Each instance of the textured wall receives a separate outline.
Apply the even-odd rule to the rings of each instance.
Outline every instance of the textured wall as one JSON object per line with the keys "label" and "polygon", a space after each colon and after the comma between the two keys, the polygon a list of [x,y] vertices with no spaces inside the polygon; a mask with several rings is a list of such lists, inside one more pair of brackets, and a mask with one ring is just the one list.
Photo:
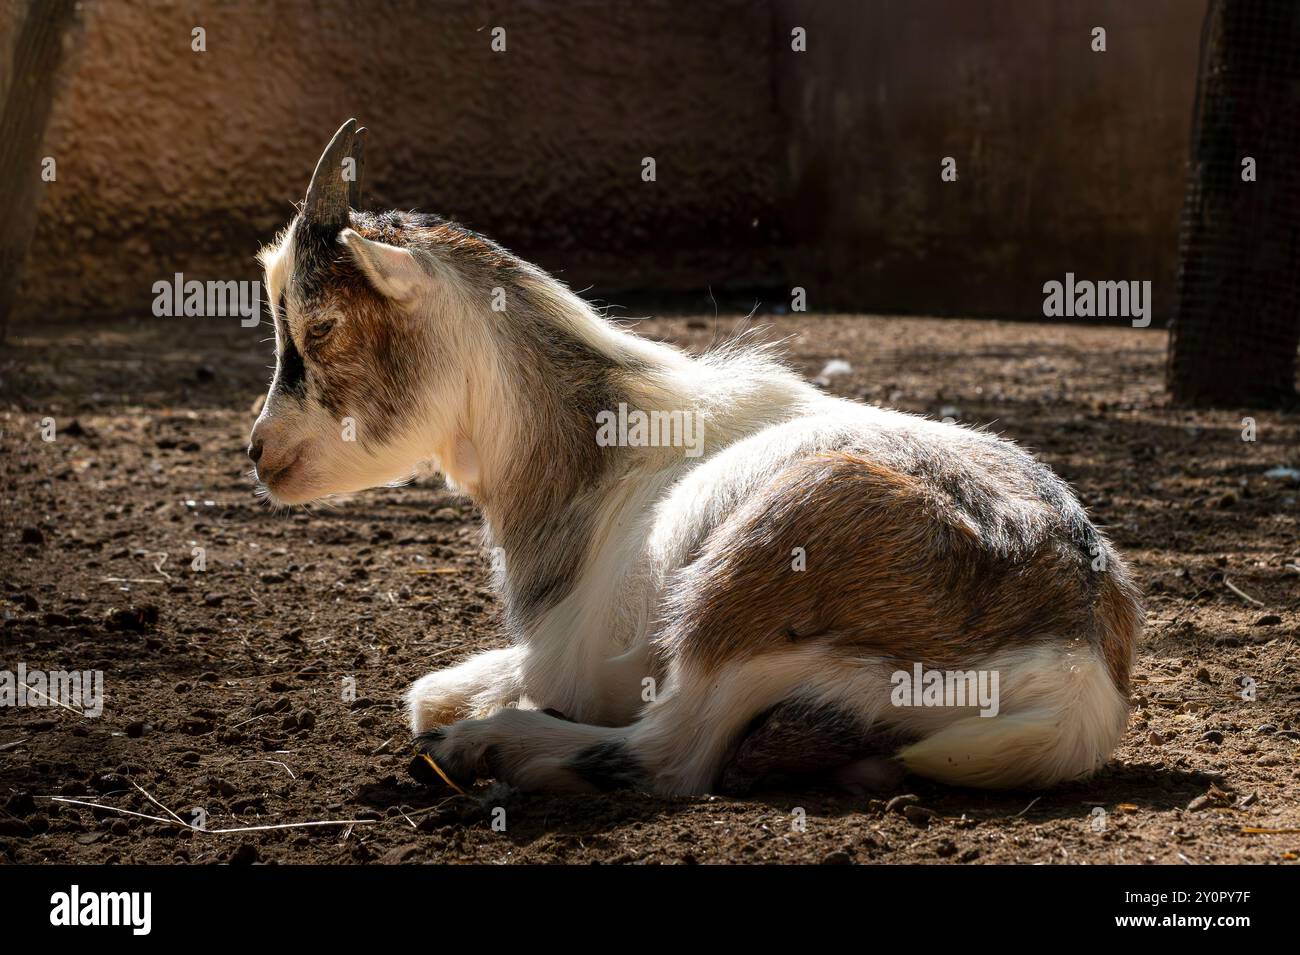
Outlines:
{"label": "textured wall", "polygon": [[[329,134],[350,114],[372,129],[367,168],[372,204],[437,211],[460,218],[602,298],[642,288],[663,292],[808,286],[812,306],[931,312],[1036,314],[1043,282],[1071,270],[1086,278],[1153,278],[1160,305],[1170,294],[1203,0],[1103,0],[1081,5],[1019,0],[694,0],[535,0],[528,2],[281,0],[87,0],[80,68],[55,105],[46,149],[59,162],[59,181],[48,185],[20,299],[20,312],[56,314],[147,309],[153,282],[181,270],[190,278],[253,278],[252,253],[284,222]],[[960,182],[940,183],[939,157],[957,157]],[[1088,29],[1107,26],[1109,52],[1088,51]],[[808,53],[788,49],[793,24],[809,29]],[[658,183],[640,181],[643,156],[657,158]],[[506,27],[508,52],[491,52],[490,29]],[[190,52],[190,30],[207,29],[207,53]]]}
{"label": "textured wall", "polygon": [[[168,3],[157,0],[88,0],[80,69],[56,107],[46,145],[59,164],[59,182],[49,185],[24,283],[25,311],[127,310],[149,305],[151,283],[178,270],[193,278],[252,278],[255,248],[286,221],[290,202],[302,197],[316,158],[341,120],[354,115],[371,130],[366,168],[372,203],[449,214],[557,270],[579,287],[695,287],[696,283],[752,285],[774,269],[771,231],[777,182],[776,113],[768,64],[770,29],[766,8],[738,0],[681,3],[605,0],[493,4],[419,0],[294,0]],[[492,53],[490,29],[506,27],[507,52]],[[206,28],[207,53],[191,52],[191,29]],[[641,159],[657,159],[657,183],[641,181]]]}
{"label": "textured wall", "polygon": [[[849,5],[809,0],[775,0],[774,30],[801,23],[810,32],[807,54],[777,56],[788,192],[782,203],[787,231],[801,240],[790,259],[792,278],[809,287],[813,307],[870,302],[875,309],[1041,316],[1043,282],[1070,271],[1093,280],[1151,279],[1158,311],[1166,314],[1173,304],[1177,237],[1205,0],[1095,0],[1061,3],[1021,0],[872,0]],[[941,182],[940,161],[949,155],[957,161],[958,181]],[[1091,51],[1091,30],[1106,28],[1107,52]]]}

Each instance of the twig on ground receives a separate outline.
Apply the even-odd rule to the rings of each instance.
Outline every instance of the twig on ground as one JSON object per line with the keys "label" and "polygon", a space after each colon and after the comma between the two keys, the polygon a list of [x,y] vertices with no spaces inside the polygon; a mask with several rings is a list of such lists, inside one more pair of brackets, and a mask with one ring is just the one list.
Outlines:
{"label": "twig on ground", "polygon": [[218,829],[199,828],[176,820],[147,814],[98,803],[58,796],[44,796],[54,801],[90,807],[145,819],[171,826],[177,826],[197,832],[214,835],[308,827],[338,826],[342,825],[351,827],[360,824],[369,824],[379,821],[370,819],[320,820]]}
{"label": "twig on ground", "polygon": [[128,779],[132,785],[154,804],[171,816],[179,823],[186,825],[182,819],[178,815],[163,804],[132,779]]}
{"label": "twig on ground", "polygon": [[173,578],[161,568],[168,558],[168,553],[159,551],[161,552],[154,552],[154,556],[159,558],[154,566],[155,571],[159,573],[163,577],[169,581]]}
{"label": "twig on ground", "polygon": [[37,694],[49,702],[68,710],[81,717],[85,718],[87,714],[58,700],[53,698],[29,684],[26,687],[26,692]]}
{"label": "twig on ground", "polygon": [[1034,798],[1027,806],[1012,818],[1018,818],[1023,816],[1043,797],[1039,796]]}
{"label": "twig on ground", "polygon": [[259,758],[252,758],[248,759],[232,760],[237,763],[258,762],[264,762],[282,767],[290,777],[292,779],[296,780],[296,776],[288,765],[282,761]]}
{"label": "twig on ground", "polygon": [[1232,583],[1229,579],[1225,577],[1224,582],[1225,586],[1232,592],[1248,602],[1260,607],[1266,606],[1265,603],[1251,596],[1240,589]]}

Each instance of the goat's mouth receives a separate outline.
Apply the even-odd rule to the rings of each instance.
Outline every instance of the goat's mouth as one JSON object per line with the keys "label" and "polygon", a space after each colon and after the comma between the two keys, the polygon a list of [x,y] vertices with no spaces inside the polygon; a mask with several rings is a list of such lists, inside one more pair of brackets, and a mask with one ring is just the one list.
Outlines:
{"label": "goat's mouth", "polygon": [[281,464],[272,469],[264,469],[260,464],[255,468],[257,480],[260,486],[277,497],[291,496],[289,486],[295,483],[293,479],[301,475],[303,462],[305,457],[305,448],[300,446]]}

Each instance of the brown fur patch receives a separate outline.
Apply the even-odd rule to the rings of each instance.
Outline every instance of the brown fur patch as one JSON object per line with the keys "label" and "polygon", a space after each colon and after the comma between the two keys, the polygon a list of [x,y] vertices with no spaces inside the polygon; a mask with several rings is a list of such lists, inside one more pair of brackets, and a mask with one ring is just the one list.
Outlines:
{"label": "brown fur patch", "polygon": [[[1084,636],[1098,643],[1104,621],[1093,610],[1099,595],[1083,555],[1045,505],[1031,502],[1040,532],[1010,552],[990,544],[979,521],[919,475],[903,473],[856,453],[833,453],[802,460],[784,469],[766,490],[739,508],[708,537],[697,560],[682,573],[670,601],[673,611],[659,640],[663,645],[708,668],[771,651],[790,641],[820,641],[852,654],[948,670],[968,668],[973,660],[1001,651]],[[792,570],[792,549],[806,549],[807,569]],[[1130,597],[1116,590],[1109,605],[1112,616]],[[1126,685],[1127,667],[1115,672],[1118,685]]]}
{"label": "brown fur patch", "polygon": [[[322,233],[297,223],[284,239],[295,243],[294,272],[290,280],[295,311],[292,333],[306,365],[306,399],[316,401],[338,420],[350,415],[357,420],[357,437],[363,446],[387,441],[409,421],[421,375],[431,373],[431,359],[425,334],[404,311],[375,290],[333,233]],[[409,216],[394,213],[381,216],[352,212],[350,225],[365,237],[404,247],[412,240],[407,228]]]}
{"label": "brown fur patch", "polygon": [[[374,291],[351,260],[341,257],[331,262],[316,299],[303,302],[304,315],[310,317],[303,330],[303,354],[308,367],[308,391],[337,418],[353,414],[359,420],[358,437],[362,443],[387,441],[413,411],[413,401],[423,369],[420,359],[424,353],[418,332],[399,308]],[[334,322],[326,335],[315,335],[322,321]]]}

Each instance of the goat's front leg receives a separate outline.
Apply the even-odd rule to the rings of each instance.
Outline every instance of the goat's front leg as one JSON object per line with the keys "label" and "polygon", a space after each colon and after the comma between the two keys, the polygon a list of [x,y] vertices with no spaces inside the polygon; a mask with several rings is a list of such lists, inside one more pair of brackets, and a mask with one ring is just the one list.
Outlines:
{"label": "goat's front leg", "polygon": [[581,792],[613,787],[644,785],[640,774],[625,780],[588,779],[580,770],[582,754],[628,734],[628,727],[615,728],[576,723],[540,710],[506,709],[486,718],[465,720],[416,736],[415,749],[433,759],[438,769],[466,788],[479,779],[494,778],[524,790],[543,789],[558,792]]}
{"label": "goat's front leg", "polygon": [[539,710],[505,709],[483,719],[466,720],[419,735],[415,747],[460,785],[469,786],[479,779],[493,777],[524,790],[579,792],[629,787],[668,796],[708,793],[719,776],[728,752],[756,716],[787,697],[816,667],[802,654],[790,653],[722,666],[718,670],[670,673],[667,690],[631,725],[614,727],[575,723]]}
{"label": "goat's front leg", "polygon": [[523,655],[523,648],[511,647],[478,654],[457,665],[429,673],[415,682],[405,696],[413,733],[418,734],[468,718],[486,717],[519,699],[521,688],[520,667]]}

